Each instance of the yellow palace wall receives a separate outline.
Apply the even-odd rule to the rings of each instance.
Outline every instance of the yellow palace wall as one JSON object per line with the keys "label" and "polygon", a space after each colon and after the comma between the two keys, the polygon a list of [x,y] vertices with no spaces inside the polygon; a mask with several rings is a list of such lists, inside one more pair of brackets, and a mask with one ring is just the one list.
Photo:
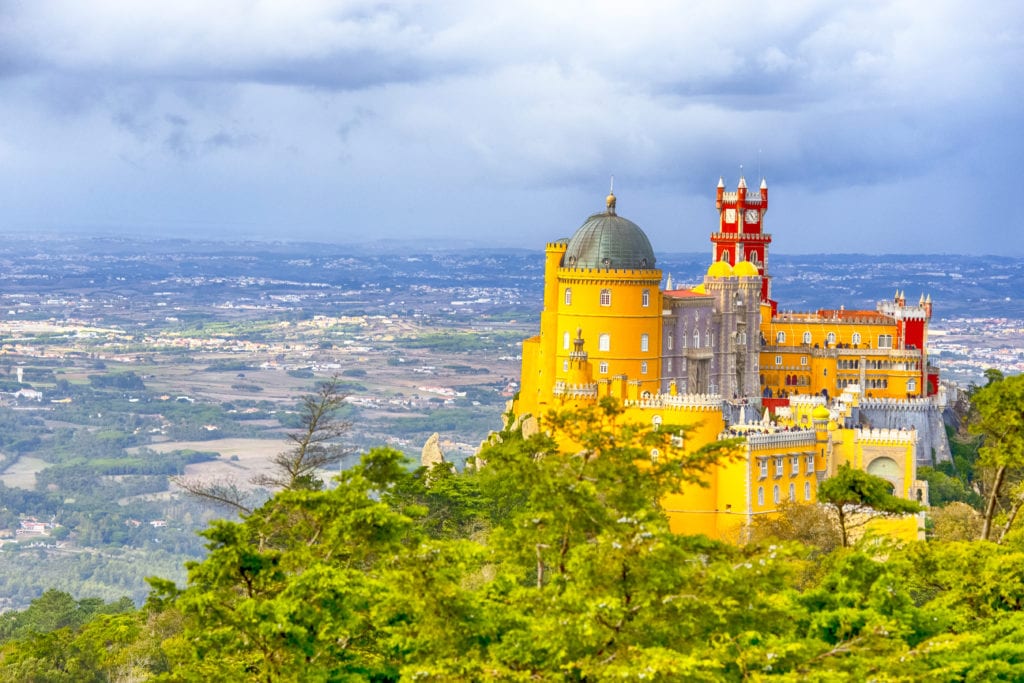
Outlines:
{"label": "yellow palace wall", "polygon": [[[846,320],[822,318],[814,314],[783,314],[774,318],[763,306],[761,331],[766,343],[760,354],[762,386],[770,389],[773,396],[796,393],[820,394],[823,389],[834,396],[851,384],[861,385],[866,396],[880,398],[902,398],[923,396],[927,388],[922,380],[922,355],[920,351],[907,351],[880,346],[880,342],[894,344],[898,334],[898,324],[894,321],[885,321],[876,316],[867,316]],[[796,378],[796,384],[786,382],[787,377]],[[829,342],[829,334],[834,335],[834,341]],[[841,344],[850,348],[836,348]]]}

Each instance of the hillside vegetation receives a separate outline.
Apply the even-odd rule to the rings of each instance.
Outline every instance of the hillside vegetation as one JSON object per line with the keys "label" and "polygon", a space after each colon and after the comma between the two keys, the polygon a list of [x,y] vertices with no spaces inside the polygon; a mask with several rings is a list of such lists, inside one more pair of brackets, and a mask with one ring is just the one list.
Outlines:
{"label": "hillside vegetation", "polygon": [[46,594],[25,613],[10,613],[0,623],[2,680],[76,681],[581,680],[637,679],[678,681],[779,680],[787,681],[1020,680],[1024,677],[1024,545],[1011,531],[998,542],[933,540],[897,545],[870,536],[853,545],[764,539],[742,547],[670,533],[658,500],[729,453],[731,442],[716,442],[681,459],[651,462],[646,454],[680,431],[666,426],[658,432],[620,423],[617,407],[609,402],[595,410],[562,414],[554,425],[584,447],[577,453],[560,453],[551,438],[505,431],[460,475],[443,463],[410,471],[398,451],[375,448],[328,486],[304,475],[239,521],[214,521],[204,533],[209,551],[204,560],[190,563],[184,585],[157,578],[144,608],[81,602]]}

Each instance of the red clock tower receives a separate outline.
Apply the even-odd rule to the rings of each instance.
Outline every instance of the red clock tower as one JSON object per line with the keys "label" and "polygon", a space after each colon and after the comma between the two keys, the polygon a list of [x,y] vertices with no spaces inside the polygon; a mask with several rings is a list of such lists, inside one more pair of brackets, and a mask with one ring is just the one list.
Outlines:
{"label": "red clock tower", "polygon": [[771,235],[763,232],[763,219],[768,207],[768,190],[766,181],[762,179],[758,195],[748,195],[746,181],[741,175],[736,192],[726,192],[723,178],[719,180],[716,197],[716,207],[719,213],[719,228],[711,236],[713,247],[713,257],[715,261],[727,261],[731,266],[741,261],[748,261],[755,265],[762,278],[761,302],[773,304],[771,300],[770,278],[767,272],[767,258]]}

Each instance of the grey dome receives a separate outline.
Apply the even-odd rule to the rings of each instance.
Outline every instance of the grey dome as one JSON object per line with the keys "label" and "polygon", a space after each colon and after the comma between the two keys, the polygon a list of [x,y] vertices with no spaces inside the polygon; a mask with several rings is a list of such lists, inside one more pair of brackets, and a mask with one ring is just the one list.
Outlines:
{"label": "grey dome", "polygon": [[641,228],[631,221],[616,215],[613,203],[610,211],[591,215],[569,240],[561,267],[585,269],[618,269],[622,270],[655,269],[655,256],[649,240]]}

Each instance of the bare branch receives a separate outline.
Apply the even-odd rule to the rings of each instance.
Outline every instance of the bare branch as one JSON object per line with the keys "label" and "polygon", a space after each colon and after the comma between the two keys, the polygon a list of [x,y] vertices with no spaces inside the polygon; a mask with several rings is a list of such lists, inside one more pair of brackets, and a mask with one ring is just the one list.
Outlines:
{"label": "bare branch", "polygon": [[206,481],[192,478],[172,477],[171,482],[190,496],[213,504],[222,507],[234,510],[242,514],[249,514],[252,510],[247,504],[250,494],[231,479],[220,479],[212,481]]}

